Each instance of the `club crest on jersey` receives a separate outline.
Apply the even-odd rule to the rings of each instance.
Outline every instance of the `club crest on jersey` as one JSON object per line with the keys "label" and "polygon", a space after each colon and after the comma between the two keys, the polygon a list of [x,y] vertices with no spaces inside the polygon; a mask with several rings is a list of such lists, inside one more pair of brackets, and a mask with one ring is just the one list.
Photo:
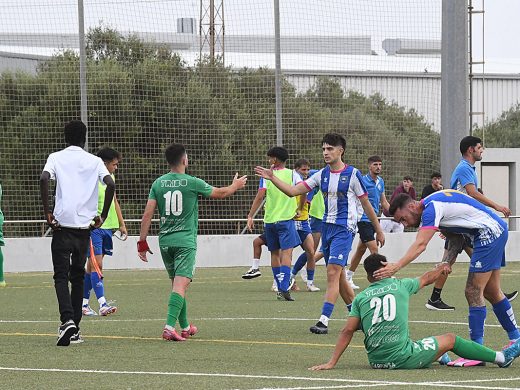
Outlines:
{"label": "club crest on jersey", "polygon": [[324,182],[328,182],[328,178],[326,176],[323,180]]}
{"label": "club crest on jersey", "polygon": [[341,176],[340,178],[340,182],[344,183],[349,179],[345,176]]}

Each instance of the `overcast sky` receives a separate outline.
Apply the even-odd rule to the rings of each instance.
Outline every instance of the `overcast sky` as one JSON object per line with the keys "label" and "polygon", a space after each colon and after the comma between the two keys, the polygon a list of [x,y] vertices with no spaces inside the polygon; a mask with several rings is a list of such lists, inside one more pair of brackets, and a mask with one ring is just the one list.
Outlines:
{"label": "overcast sky", "polygon": [[[379,54],[384,54],[380,44],[384,38],[441,39],[441,0],[281,0],[281,27],[283,35],[368,35],[372,37],[372,48]],[[162,32],[176,32],[176,18],[193,17],[199,20],[199,0],[84,0],[87,28],[102,23],[123,30]],[[77,0],[0,0],[0,32],[67,33],[77,32]],[[520,59],[520,24],[517,19],[520,14],[520,0],[487,0],[485,4],[485,58],[490,59],[500,59],[505,62],[509,59]],[[226,34],[273,34],[273,0],[224,0]],[[480,58],[482,49],[482,17],[477,14],[474,18],[474,58]],[[479,9],[483,0],[473,0],[475,8]]]}

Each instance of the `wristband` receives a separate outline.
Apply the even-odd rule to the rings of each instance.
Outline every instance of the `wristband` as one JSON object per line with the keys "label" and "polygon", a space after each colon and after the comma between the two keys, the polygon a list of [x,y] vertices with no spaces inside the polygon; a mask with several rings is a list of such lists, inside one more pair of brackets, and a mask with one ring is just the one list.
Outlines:
{"label": "wristband", "polygon": [[143,252],[150,251],[150,249],[146,240],[142,240],[137,242],[137,248],[138,252]]}

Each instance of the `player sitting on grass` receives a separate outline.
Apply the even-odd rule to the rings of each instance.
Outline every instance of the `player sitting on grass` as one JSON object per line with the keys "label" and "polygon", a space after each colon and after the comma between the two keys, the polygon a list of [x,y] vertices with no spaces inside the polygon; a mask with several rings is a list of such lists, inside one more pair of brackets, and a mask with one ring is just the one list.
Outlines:
{"label": "player sitting on grass", "polygon": [[494,351],[482,345],[462,338],[452,333],[428,337],[414,342],[409,338],[408,317],[410,296],[416,293],[422,288],[435,282],[441,274],[451,271],[448,263],[440,263],[434,270],[427,272],[418,278],[410,279],[385,278],[380,280],[375,280],[374,272],[383,267],[387,262],[385,257],[379,254],[372,254],[364,260],[364,265],[370,285],[355,297],[350,315],[345,326],[341,332],[331,358],[327,363],[311,367],[310,370],[325,370],[332,369],[350,343],[354,333],[360,326],[366,336],[364,342],[371,368],[389,369],[413,369],[427,367],[437,360],[442,364],[449,363],[449,358],[446,352],[451,351],[464,358],[494,363],[503,368],[510,366],[514,359],[520,355],[520,339],[502,351]]}
{"label": "player sitting on grass", "polygon": [[[91,240],[93,247],[95,258],[88,261],[84,280],[84,290],[82,311],[83,315],[89,316],[93,316],[98,314],[89,306],[90,292],[93,288],[99,304],[99,314],[102,316],[107,316],[117,311],[117,307],[108,304],[105,296],[103,279],[94,268],[91,262],[95,260],[102,271],[104,255],[112,256],[113,244],[112,238],[114,230],[120,230],[122,238],[126,239],[127,235],[127,231],[118,200],[115,193],[107,218],[101,227],[91,231]],[[114,173],[118,169],[118,165],[122,158],[119,152],[111,148],[105,147],[100,150],[97,154],[103,161],[113,180],[115,181]],[[106,189],[106,185],[100,182],[98,185],[99,190],[98,195],[98,213],[100,213],[102,207]]]}
{"label": "player sitting on grass", "polygon": [[[215,188],[200,179],[186,174],[186,169],[188,165],[188,157],[184,146],[180,144],[171,144],[165,151],[166,159],[170,167],[170,172],[156,179],[152,185],[147,203],[143,214],[140,232],[140,239],[137,245],[139,258],[147,263],[147,252],[152,253],[146,241],[154,212],[158,208],[160,216],[159,244],[162,258],[172,283],[172,288],[169,299],[166,325],[162,335],[163,339],[171,341],[183,341],[197,333],[198,329],[187,321],[187,312],[186,291],[193,277],[195,268],[197,229],[198,225],[198,195],[211,198],[218,199],[229,197],[246,185],[247,177],[236,174],[230,187]],[[174,327],[178,320],[182,330],[181,335],[177,333]]]}

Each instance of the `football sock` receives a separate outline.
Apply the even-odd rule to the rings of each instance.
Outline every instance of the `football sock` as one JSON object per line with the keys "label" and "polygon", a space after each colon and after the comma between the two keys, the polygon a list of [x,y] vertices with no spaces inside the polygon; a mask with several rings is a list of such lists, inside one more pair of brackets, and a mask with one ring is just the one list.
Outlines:
{"label": "football sock", "polygon": [[508,334],[510,340],[515,340],[520,338],[520,333],[517,326],[513,310],[510,303],[506,297],[503,300],[493,305],[493,310],[496,316],[503,328]]}
{"label": "football sock", "polygon": [[83,306],[88,305],[89,300],[90,296],[90,291],[92,288],[91,274],[89,273],[85,273],[84,282],[84,287],[83,302]]}
{"label": "football sock", "polygon": [[281,286],[279,278],[280,271],[280,267],[271,267],[272,269],[273,274],[274,278],[275,281],[279,292],[280,290],[281,292]]}
{"label": "football sock", "polygon": [[346,273],[346,275],[348,279],[352,279],[355,272],[351,271],[352,270],[347,270]]}
{"label": "football sock", "polygon": [[442,288],[435,288],[434,286],[430,300],[433,302],[440,300],[441,296]]}
{"label": "football sock", "polygon": [[185,297],[184,299],[182,308],[179,314],[179,318],[178,319],[180,327],[184,330],[189,329],[189,323],[187,319],[187,302]]}
{"label": "football sock", "polygon": [[166,325],[174,328],[184,304],[184,298],[179,294],[175,292],[171,292],[168,304],[168,309],[167,316]]}
{"label": "football sock", "polygon": [[328,323],[331,316],[334,308],[334,304],[328,302],[324,302],[322,309],[322,313],[319,320],[321,322],[326,326],[328,326]]}
{"label": "football sock", "polygon": [[307,256],[305,252],[298,257],[298,258],[293,267],[292,272],[291,270],[292,275],[296,276],[298,273],[305,265],[307,261]]}
{"label": "football sock", "polygon": [[472,341],[466,340],[456,335],[455,343],[452,351],[459,356],[466,359],[483,361],[490,362],[495,362],[497,353],[489,348]]}
{"label": "football sock", "polygon": [[260,259],[253,259],[252,264],[252,268],[255,269],[259,269],[260,263]]}
{"label": "football sock", "polygon": [[481,307],[469,307],[469,312],[468,319],[470,335],[471,340],[479,344],[483,344],[484,332],[484,325],[487,313],[485,305]]}
{"label": "football sock", "polygon": [[291,270],[289,266],[284,266],[283,264],[280,268],[280,272],[282,279],[281,284],[280,282],[281,288],[280,292],[281,291],[285,292],[289,290],[290,281],[291,275]]}
{"label": "football sock", "polygon": [[311,285],[313,284],[315,271],[314,269],[307,269],[307,285]]}
{"label": "football sock", "polygon": [[103,280],[99,278],[99,274],[96,272],[92,272],[91,275],[91,284],[99,303],[101,307],[106,301],[104,297],[104,287]]}
{"label": "football sock", "polygon": [[0,248],[0,282],[4,281],[4,272],[3,261],[4,263],[3,253],[1,247]]}

